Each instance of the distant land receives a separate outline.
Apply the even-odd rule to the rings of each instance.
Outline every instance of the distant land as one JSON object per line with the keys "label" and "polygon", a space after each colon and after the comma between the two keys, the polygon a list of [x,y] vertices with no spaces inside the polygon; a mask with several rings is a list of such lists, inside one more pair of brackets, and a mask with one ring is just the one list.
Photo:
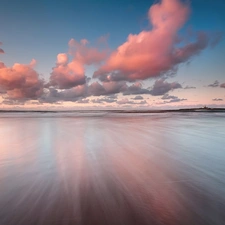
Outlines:
{"label": "distant land", "polygon": [[136,109],[128,110],[127,109],[121,110],[113,110],[115,109],[110,110],[106,109],[108,110],[0,110],[0,113],[42,113],[60,113],[65,112],[69,113],[78,112],[87,113],[91,112],[92,113],[97,112],[101,112],[120,113],[158,113],[177,112],[210,112],[208,113],[217,112],[225,112],[225,108],[213,108],[203,107],[201,108],[193,108],[175,109],[156,110],[140,110]]}

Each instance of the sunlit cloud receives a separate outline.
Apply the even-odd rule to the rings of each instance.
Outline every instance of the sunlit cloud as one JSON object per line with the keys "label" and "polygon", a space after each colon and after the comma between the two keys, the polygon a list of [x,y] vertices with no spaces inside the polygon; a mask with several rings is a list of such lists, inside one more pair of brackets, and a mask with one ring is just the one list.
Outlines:
{"label": "sunlit cloud", "polygon": [[187,20],[190,12],[189,4],[183,2],[178,0],[162,0],[161,2],[153,5],[149,10],[148,15],[149,21],[152,25],[152,29],[143,31],[138,34],[129,34],[127,41],[118,47],[110,56],[104,65],[103,65],[94,73],[94,77],[104,81],[116,81],[125,80],[130,81],[147,79],[152,77],[156,77],[174,70],[176,66],[188,60],[193,56],[199,53],[208,46],[210,40],[208,35],[203,32],[199,32],[195,37],[191,37],[192,41],[186,44],[182,43],[182,38],[179,38],[177,33]]}
{"label": "sunlit cloud", "polygon": [[32,60],[30,64],[27,65],[23,64],[16,63],[11,67],[7,67],[4,63],[0,62],[0,89],[5,92],[5,98],[18,99],[35,99],[41,96],[43,92],[43,88],[44,82],[40,77],[40,75],[35,71],[33,67],[35,66],[36,62],[35,60]]}
{"label": "sunlit cloud", "polygon": [[[89,42],[85,39],[83,39],[79,42],[74,39],[71,39],[68,44],[69,46],[69,53],[61,53],[57,55],[57,60],[56,65],[53,69],[50,77],[50,81],[48,85],[56,87],[60,89],[69,89],[76,86],[86,84],[85,69],[85,65],[90,65],[100,63],[106,56],[107,52],[104,50],[100,51],[96,48],[88,46]],[[70,62],[69,57],[70,54],[73,58]]]}

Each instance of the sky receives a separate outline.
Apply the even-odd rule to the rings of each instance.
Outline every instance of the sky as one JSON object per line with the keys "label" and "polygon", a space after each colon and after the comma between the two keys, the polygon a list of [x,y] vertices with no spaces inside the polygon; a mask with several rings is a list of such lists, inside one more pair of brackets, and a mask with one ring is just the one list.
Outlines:
{"label": "sky", "polygon": [[67,0],[63,1],[33,0],[1,0],[0,15],[0,109],[124,109],[129,108],[140,109],[201,107],[205,105],[211,107],[225,107],[225,15],[225,0],[124,0],[119,1],[91,0]]}

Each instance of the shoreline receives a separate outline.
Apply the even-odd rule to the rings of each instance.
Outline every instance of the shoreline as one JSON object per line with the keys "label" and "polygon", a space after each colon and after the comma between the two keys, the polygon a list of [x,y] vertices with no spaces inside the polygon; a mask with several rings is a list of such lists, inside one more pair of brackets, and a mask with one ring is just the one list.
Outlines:
{"label": "shoreline", "polygon": [[224,112],[225,114],[225,108],[188,108],[186,109],[174,109],[156,110],[0,110],[0,113],[80,113],[93,113],[101,112],[120,113],[159,113],[178,112],[206,112],[210,113],[215,112]]}

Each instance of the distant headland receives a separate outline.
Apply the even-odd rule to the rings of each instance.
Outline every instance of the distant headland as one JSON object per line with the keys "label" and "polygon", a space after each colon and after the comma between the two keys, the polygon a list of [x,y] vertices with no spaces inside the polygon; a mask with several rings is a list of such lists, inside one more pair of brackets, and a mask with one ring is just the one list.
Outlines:
{"label": "distant headland", "polygon": [[153,110],[145,109],[146,110],[140,109],[107,109],[92,110],[94,109],[88,110],[63,110],[27,110],[23,109],[13,110],[6,110],[4,109],[0,110],[0,113],[73,113],[77,112],[88,113],[101,112],[120,113],[158,113],[177,112],[207,112],[211,113],[216,112],[225,112],[225,108],[211,108],[204,106],[205,107],[197,108],[192,108],[172,109],[151,109]]}

